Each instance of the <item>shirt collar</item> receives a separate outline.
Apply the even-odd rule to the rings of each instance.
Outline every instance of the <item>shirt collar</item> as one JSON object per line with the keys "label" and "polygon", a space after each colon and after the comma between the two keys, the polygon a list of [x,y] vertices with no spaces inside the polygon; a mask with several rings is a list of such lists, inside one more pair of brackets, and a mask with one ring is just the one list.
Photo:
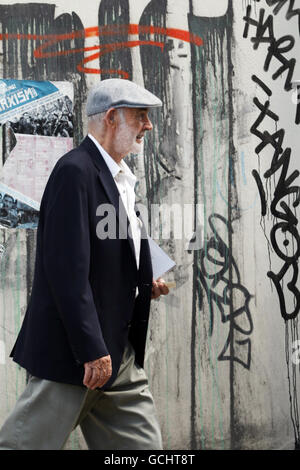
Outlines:
{"label": "shirt collar", "polygon": [[116,163],[115,161],[106,151],[94,137],[93,135],[89,134],[88,135],[88,136],[94,143],[97,147],[104,159],[113,177],[114,179],[121,170],[121,166]]}
{"label": "shirt collar", "polygon": [[114,179],[120,172],[121,172],[125,174],[128,178],[132,185],[135,185],[137,179],[123,159],[121,161],[119,165],[106,151],[101,145],[94,137],[92,134],[88,134],[88,136],[94,143],[97,147],[104,159]]}
{"label": "shirt collar", "polygon": [[131,185],[134,186],[137,180],[136,176],[133,174],[129,167],[125,162],[123,158],[120,163],[121,172],[124,173]]}

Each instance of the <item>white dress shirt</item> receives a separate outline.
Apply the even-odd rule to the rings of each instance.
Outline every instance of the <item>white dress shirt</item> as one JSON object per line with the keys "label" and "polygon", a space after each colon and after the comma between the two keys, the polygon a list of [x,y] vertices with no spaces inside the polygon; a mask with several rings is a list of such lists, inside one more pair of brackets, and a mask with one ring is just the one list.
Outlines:
{"label": "white dress shirt", "polygon": [[137,268],[139,267],[141,236],[141,221],[137,216],[134,208],[135,206],[135,193],[134,189],[137,179],[123,159],[119,164],[112,158],[92,135],[88,133],[88,136],[96,145],[104,159],[112,175],[116,184],[126,211],[129,221],[131,229],[132,237],[134,244],[136,258]]}

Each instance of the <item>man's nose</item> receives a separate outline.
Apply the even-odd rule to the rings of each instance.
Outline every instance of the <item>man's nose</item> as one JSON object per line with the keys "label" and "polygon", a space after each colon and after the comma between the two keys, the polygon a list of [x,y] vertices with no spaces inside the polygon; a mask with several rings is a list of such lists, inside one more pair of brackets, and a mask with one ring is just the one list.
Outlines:
{"label": "man's nose", "polygon": [[153,128],[152,122],[151,121],[148,116],[147,116],[144,123],[144,129],[148,131],[151,131]]}

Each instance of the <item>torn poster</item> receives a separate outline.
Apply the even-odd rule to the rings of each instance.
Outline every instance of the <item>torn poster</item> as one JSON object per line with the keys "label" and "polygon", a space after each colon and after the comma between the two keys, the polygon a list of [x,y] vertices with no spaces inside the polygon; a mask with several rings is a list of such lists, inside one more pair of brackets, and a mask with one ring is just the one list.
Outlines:
{"label": "torn poster", "polygon": [[14,133],[23,134],[31,134],[47,136],[73,137],[73,117],[72,113],[73,93],[73,88],[72,84],[63,82],[35,81],[23,80],[0,80],[0,123],[10,123]]}
{"label": "torn poster", "polygon": [[16,145],[11,152],[3,167],[2,171],[1,182],[14,189],[36,202],[40,203],[49,176],[58,159],[74,147],[72,138],[52,137],[32,135],[15,134],[17,141]]}
{"label": "torn poster", "polygon": [[73,148],[73,84],[68,82],[33,81],[27,80],[0,80],[0,121],[2,141],[2,156],[0,164],[0,182],[6,190],[1,191],[0,208],[0,225],[15,228],[35,227],[39,205],[49,176],[58,159],[67,152]]}

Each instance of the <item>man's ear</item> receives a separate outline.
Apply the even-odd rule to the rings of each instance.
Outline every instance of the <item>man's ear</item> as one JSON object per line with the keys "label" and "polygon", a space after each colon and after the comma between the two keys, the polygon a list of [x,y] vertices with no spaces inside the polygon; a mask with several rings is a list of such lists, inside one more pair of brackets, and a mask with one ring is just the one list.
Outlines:
{"label": "man's ear", "polygon": [[116,123],[116,112],[115,108],[110,108],[106,113],[105,118],[106,122],[109,127],[114,127]]}

